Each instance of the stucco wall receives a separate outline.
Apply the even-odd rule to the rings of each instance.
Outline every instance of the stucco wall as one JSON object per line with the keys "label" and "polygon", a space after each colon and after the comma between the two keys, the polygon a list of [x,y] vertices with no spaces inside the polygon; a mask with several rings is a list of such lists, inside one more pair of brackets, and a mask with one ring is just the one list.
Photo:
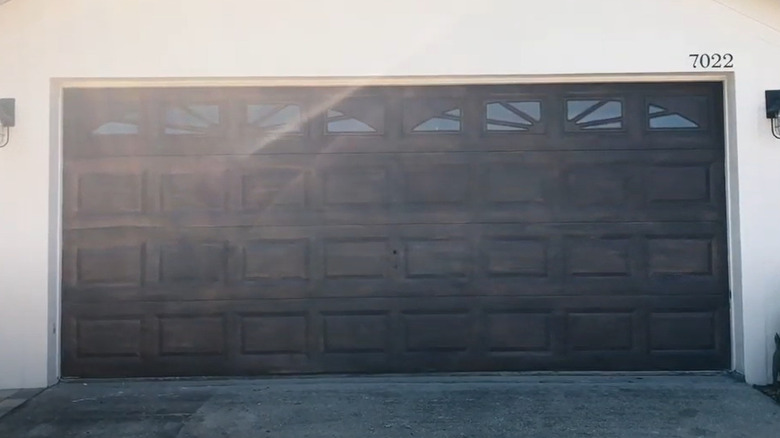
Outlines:
{"label": "stucco wall", "polygon": [[641,74],[712,74],[691,68],[689,52],[729,52],[735,55],[735,68],[728,75],[728,115],[731,260],[735,318],[734,365],[752,384],[768,381],[773,330],[780,330],[780,199],[775,192],[780,185],[780,142],[772,138],[763,115],[763,89],[780,88],[780,3],[773,0],[655,0],[651,2],[619,0],[394,0],[274,0],[16,0],[0,6],[0,97],[16,97],[18,104],[17,123],[10,146],[0,150],[0,388],[44,386],[57,378],[59,253],[59,192],[58,91],[65,78],[135,79],[260,79],[264,77],[516,75],[521,80],[561,80],[563,75],[576,75],[568,80],[590,80],[595,76]]}

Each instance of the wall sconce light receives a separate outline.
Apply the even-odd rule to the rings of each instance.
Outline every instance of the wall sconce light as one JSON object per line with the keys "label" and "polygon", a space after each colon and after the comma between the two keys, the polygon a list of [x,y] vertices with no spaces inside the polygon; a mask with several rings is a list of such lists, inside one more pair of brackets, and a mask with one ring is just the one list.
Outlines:
{"label": "wall sconce light", "polygon": [[6,147],[10,140],[10,128],[15,126],[15,99],[9,98],[0,99],[0,148]]}
{"label": "wall sconce light", "polygon": [[780,90],[765,90],[766,104],[766,115],[767,119],[770,119],[771,129],[772,133],[775,138],[780,139]]}

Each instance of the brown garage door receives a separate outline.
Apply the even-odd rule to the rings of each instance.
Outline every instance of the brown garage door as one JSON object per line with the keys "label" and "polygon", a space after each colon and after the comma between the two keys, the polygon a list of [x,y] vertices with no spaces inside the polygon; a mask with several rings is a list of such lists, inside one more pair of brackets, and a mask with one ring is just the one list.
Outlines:
{"label": "brown garage door", "polygon": [[729,360],[729,317],[725,233],[724,151],[720,84],[654,84],[328,88],[70,89],[65,93],[64,158],[63,376],[247,375],[269,373],[513,370],[629,370],[726,368]]}

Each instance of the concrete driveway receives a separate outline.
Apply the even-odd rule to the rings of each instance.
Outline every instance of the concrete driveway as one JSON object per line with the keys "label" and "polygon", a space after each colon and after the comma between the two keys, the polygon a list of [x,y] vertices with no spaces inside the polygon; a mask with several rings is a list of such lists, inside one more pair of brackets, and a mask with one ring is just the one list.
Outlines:
{"label": "concrete driveway", "polygon": [[780,436],[780,406],[751,388],[722,375],[652,376],[631,375],[611,376],[450,375],[402,377],[335,377],[202,381],[119,381],[63,383],[46,391],[0,420],[0,438],[48,437],[132,438],[237,437],[337,437],[341,438],[390,437],[497,437],[742,437],[759,438]]}

